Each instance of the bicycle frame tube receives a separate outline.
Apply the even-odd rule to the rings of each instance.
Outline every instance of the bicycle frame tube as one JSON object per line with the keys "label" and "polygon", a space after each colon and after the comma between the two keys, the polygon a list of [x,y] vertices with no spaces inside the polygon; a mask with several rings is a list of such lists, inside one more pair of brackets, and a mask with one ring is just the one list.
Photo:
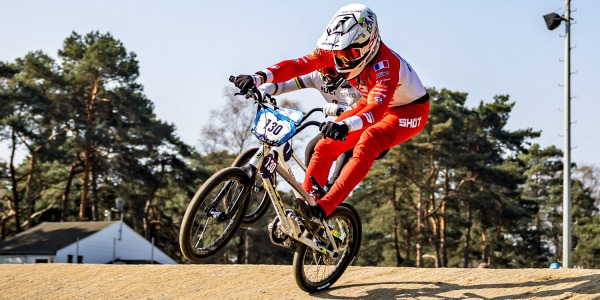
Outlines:
{"label": "bicycle frame tube", "polygon": [[[317,243],[308,237],[308,232],[303,232],[296,221],[290,216],[286,215],[284,206],[281,198],[276,188],[274,178],[273,176],[265,179],[266,189],[278,216],[281,222],[282,228],[285,233],[294,239],[302,243],[315,250],[331,256],[334,253],[321,246],[317,245]],[[305,191],[295,178],[292,173],[288,163],[283,159],[284,155],[280,155],[282,148],[281,146],[271,150],[269,150],[278,152],[278,163],[274,171],[289,184],[290,184],[295,195],[299,195],[313,205],[315,204],[314,200],[310,194]],[[324,224],[324,228],[330,241],[334,248],[334,252],[338,250],[337,244],[335,242],[328,226]],[[265,150],[272,148],[265,145]]]}
{"label": "bicycle frame tube", "polygon": [[[273,175],[276,173],[289,184],[290,184],[295,195],[307,200],[310,205],[316,205],[313,197],[306,192],[294,176],[284,154],[286,144],[276,147],[264,144],[261,145],[256,153],[248,163],[254,167],[259,171],[259,175],[263,176],[262,171],[262,167],[266,156],[276,151],[277,163],[272,176],[267,178],[263,178],[265,187],[277,215],[281,223],[283,231],[288,235],[299,242],[304,244],[313,249],[333,257],[333,252],[319,245],[314,241],[308,237],[308,232],[302,231],[298,224],[291,216],[287,216],[285,207],[277,190],[276,183]],[[327,225],[323,224],[328,237],[334,248],[334,252],[339,250]],[[297,155],[293,152],[291,156],[302,169],[306,170],[306,168]]]}

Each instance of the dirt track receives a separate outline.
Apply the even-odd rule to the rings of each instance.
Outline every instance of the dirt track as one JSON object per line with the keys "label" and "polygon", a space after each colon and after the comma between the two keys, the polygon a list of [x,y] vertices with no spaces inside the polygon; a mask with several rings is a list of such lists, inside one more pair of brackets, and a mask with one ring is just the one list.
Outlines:
{"label": "dirt track", "polygon": [[313,298],[336,299],[497,299],[600,299],[600,270],[561,269],[557,270],[543,269],[495,270],[491,269],[433,269],[350,267],[337,283],[328,290],[310,296],[299,289],[294,280],[291,266],[241,265],[140,265],[136,266],[112,265],[37,264],[33,265],[0,265],[0,299],[7,299],[301,299]]}

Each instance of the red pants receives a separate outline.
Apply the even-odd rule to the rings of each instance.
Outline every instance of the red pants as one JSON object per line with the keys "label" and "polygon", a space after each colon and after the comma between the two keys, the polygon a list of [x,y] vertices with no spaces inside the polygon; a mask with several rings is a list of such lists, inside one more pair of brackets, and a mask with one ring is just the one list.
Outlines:
{"label": "red pants", "polygon": [[[333,163],[339,155],[354,147],[353,155],[342,170],[339,177],[326,195],[318,202],[328,216],[336,207],[346,199],[351,192],[366,176],[376,157],[383,151],[408,140],[420,132],[424,127],[428,118],[430,105],[429,101],[421,104],[411,104],[390,109],[379,122],[370,125],[364,124],[361,130],[350,132],[345,141],[337,141],[329,138],[320,140],[315,147],[315,151],[308,166],[303,186],[306,191],[310,192],[312,186],[309,176],[313,176],[322,187],[327,183],[329,172]],[[343,119],[361,110],[361,105],[355,109],[344,113],[337,119]]]}

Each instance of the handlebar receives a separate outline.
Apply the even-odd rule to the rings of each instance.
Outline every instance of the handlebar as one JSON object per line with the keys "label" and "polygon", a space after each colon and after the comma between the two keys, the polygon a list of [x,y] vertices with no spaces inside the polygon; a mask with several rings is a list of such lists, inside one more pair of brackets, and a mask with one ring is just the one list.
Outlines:
{"label": "handlebar", "polygon": [[[243,96],[247,99],[252,98],[256,101],[260,103],[264,103],[268,99],[272,104],[276,105],[275,99],[270,96],[272,95],[267,94],[263,95],[258,88],[255,86],[249,90],[245,92],[241,91],[241,89],[239,93],[235,93],[234,95],[239,95]],[[322,113],[322,108],[316,108],[306,113],[306,118],[311,114],[317,111],[321,111]],[[336,116],[340,116],[344,112],[344,108],[339,108],[336,112]],[[231,83],[235,83],[236,76],[230,75],[229,80]]]}
{"label": "handlebar", "polygon": [[[249,90],[244,93],[241,89],[239,93],[235,93],[234,95],[239,95],[243,96],[247,99],[251,98],[260,103],[264,103],[266,99],[267,100],[271,100],[272,98],[267,93],[265,97],[264,98],[259,89],[255,86]],[[235,83],[235,76],[231,75],[229,78],[229,82]]]}
{"label": "handlebar", "polygon": [[305,123],[303,123],[297,128],[295,133],[290,137],[290,139],[306,128],[310,126],[317,126],[320,128],[324,123],[325,122],[321,122],[312,120]]}
{"label": "handlebar", "polygon": [[[268,100],[276,106],[275,98],[273,98],[268,94],[263,95],[258,88],[255,86],[249,90],[244,92],[240,90],[240,92],[233,95],[242,95],[247,99],[251,98],[260,104],[261,104]],[[313,108],[307,113],[305,115],[299,122],[300,125],[292,136],[292,137],[304,129],[310,126],[317,126],[320,128],[326,122],[312,121],[304,122],[309,116],[315,112],[321,112],[324,110],[321,108]],[[340,108],[336,112],[336,116],[340,116],[344,111],[344,109]],[[235,76],[231,75],[229,79],[230,82],[235,83]]]}

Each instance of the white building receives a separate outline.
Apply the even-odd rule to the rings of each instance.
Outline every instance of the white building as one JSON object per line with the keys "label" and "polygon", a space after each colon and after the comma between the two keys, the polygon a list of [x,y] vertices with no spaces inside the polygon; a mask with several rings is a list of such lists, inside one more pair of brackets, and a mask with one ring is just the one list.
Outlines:
{"label": "white building", "polygon": [[122,263],[141,264],[145,263],[176,264],[175,261],[124,223],[120,221],[114,222],[107,221],[105,222],[45,222],[27,231],[21,233],[5,241],[0,243],[0,263],[94,263],[99,264]]}

